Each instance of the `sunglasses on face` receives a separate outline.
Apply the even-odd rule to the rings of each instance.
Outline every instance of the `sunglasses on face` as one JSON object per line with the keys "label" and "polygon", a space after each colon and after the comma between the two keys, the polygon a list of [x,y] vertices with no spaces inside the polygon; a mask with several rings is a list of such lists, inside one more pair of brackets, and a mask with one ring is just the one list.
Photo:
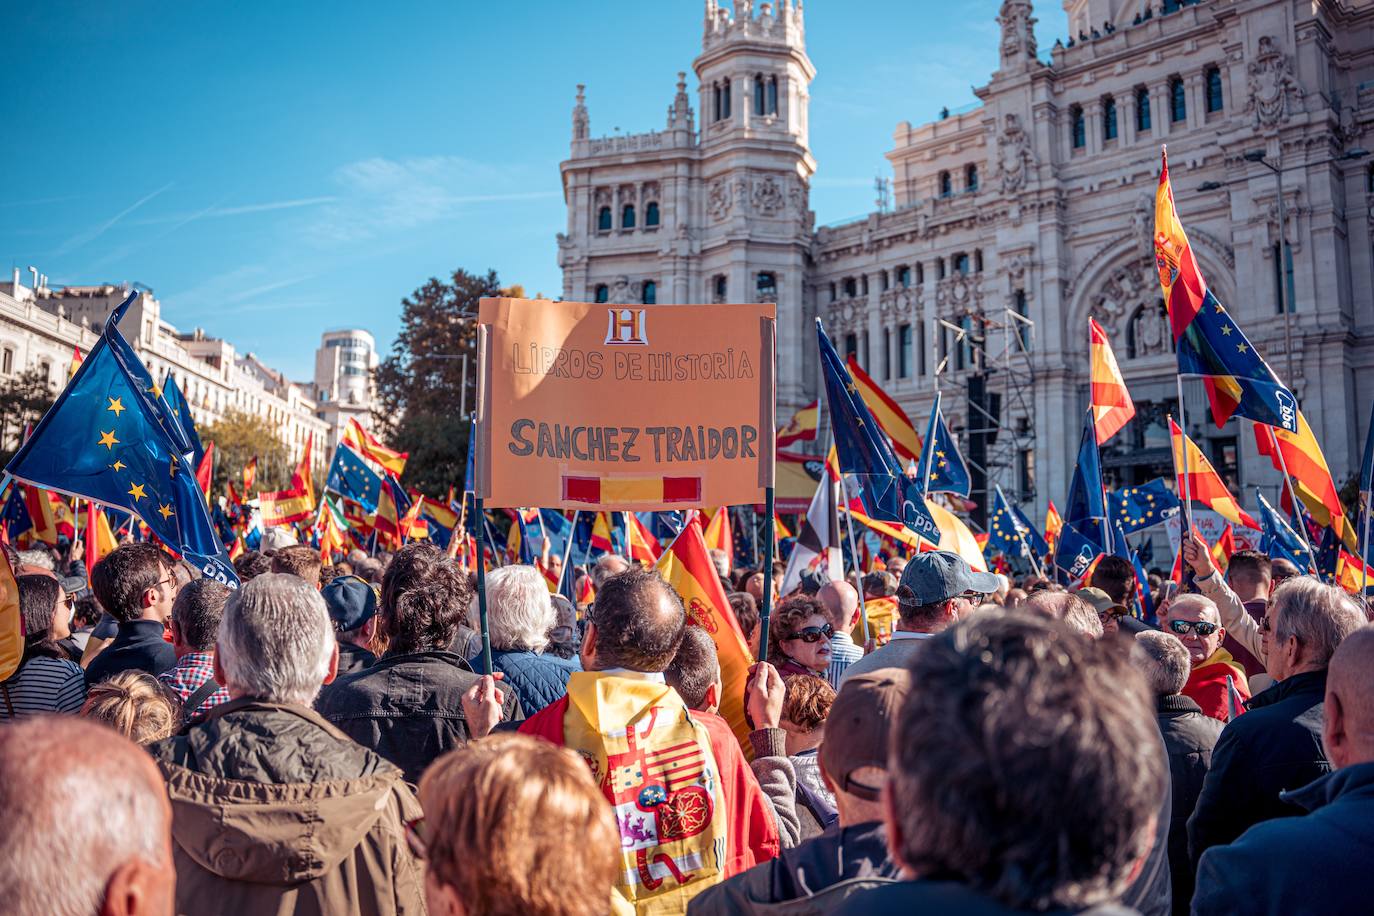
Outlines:
{"label": "sunglasses on face", "polygon": [[1211,622],[1201,621],[1170,620],[1169,625],[1170,630],[1176,635],[1182,636],[1190,632],[1196,633],[1199,637],[1206,637],[1211,635],[1219,629],[1219,625]]}
{"label": "sunglasses on face", "polygon": [[800,640],[807,643],[815,643],[823,639],[830,639],[834,634],[834,630],[831,625],[827,624],[819,627],[813,626],[804,628],[787,638],[790,640]]}

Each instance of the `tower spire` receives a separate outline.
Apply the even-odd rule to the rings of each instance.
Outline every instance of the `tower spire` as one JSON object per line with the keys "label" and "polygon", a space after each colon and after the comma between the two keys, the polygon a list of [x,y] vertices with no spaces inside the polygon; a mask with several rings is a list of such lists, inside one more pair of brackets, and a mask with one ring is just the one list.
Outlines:
{"label": "tower spire", "polygon": [[589,139],[589,116],[585,101],[585,84],[577,84],[576,101],[573,111],[573,141]]}
{"label": "tower spire", "polygon": [[1000,58],[1000,69],[1006,71],[1028,66],[1036,61],[1037,47],[1034,32],[1035,20],[1031,0],[1004,0],[996,20],[1001,27]]}

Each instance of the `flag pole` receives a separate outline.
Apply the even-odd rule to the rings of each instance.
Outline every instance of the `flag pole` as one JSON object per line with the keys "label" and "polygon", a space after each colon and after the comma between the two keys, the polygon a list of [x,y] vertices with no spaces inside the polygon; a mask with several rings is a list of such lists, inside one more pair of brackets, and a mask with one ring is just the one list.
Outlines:
{"label": "flag pole", "polygon": [[560,576],[558,584],[558,588],[561,593],[564,581],[568,574],[568,565],[577,525],[580,514],[580,510],[575,510],[569,535],[565,544],[560,571]]}
{"label": "flag pole", "polygon": [[847,482],[842,472],[840,478],[845,505],[845,516],[853,566],[855,586],[858,594],[861,616],[862,635],[866,642],[868,636],[868,622],[862,582],[859,572],[859,558],[857,551],[850,507],[850,499]]}
{"label": "flag pole", "polygon": [[1360,598],[1364,600],[1369,582],[1367,559],[1370,533],[1370,511],[1369,504],[1370,494],[1362,494],[1363,500],[1362,513],[1363,517],[1362,528],[1363,538],[1360,545],[1360,558],[1362,573],[1362,580]]}
{"label": "flag pole", "polygon": [[[1190,491],[1188,438],[1182,379],[1182,375],[1176,375],[1176,382],[1180,415],[1181,448],[1183,462],[1182,475],[1184,498],[1183,503],[1186,526],[1185,537],[1190,536],[1193,526],[1193,520]],[[1180,472],[1175,458],[1175,474]],[[1173,450],[1171,441],[1171,454]]]}
{"label": "flag pole", "polygon": [[[764,570],[764,580],[761,600],[759,630],[760,636],[759,641],[761,660],[766,659],[768,654],[769,623],[772,607],[773,584],[774,538],[768,538],[766,544]],[[775,488],[770,485],[765,488],[765,512],[771,521],[775,510]]]}
{"label": "flag pole", "polygon": [[1023,550],[1030,560],[1038,576],[1045,578],[1044,569],[1027,543],[1018,521],[1012,513],[1011,508],[1002,491],[999,484],[995,484],[995,492],[1002,505],[1007,508],[1007,514]]}

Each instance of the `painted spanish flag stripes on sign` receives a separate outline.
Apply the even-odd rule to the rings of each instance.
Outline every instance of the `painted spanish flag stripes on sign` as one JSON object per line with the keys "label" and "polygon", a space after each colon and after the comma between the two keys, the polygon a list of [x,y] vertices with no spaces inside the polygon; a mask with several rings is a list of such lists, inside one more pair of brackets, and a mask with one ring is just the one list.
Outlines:
{"label": "painted spanish flag stripes on sign", "polygon": [[562,480],[563,500],[574,503],[633,505],[637,504],[678,503],[690,504],[699,502],[702,494],[702,481],[700,477],[598,477],[563,475]]}

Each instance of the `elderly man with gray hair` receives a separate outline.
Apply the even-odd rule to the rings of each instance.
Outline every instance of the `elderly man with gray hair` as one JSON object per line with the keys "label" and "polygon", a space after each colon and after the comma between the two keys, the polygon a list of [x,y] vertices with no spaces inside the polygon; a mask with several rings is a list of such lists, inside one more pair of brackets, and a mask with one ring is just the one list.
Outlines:
{"label": "elderly man with gray hair", "polygon": [[1327,667],[1339,643],[1366,623],[1360,603],[1342,590],[1305,576],[1287,580],[1274,590],[1260,626],[1263,642],[1261,655],[1276,684],[1254,696],[1247,712],[1227,725],[1220,736],[1194,813],[1188,824],[1190,859],[1194,866],[1209,847],[1231,843],[1250,826],[1273,818],[1300,815],[1303,809],[1281,798],[1281,793],[1301,788],[1332,769],[1322,746]]}
{"label": "elderly man with gray hair", "polygon": [[174,813],[172,831],[177,879],[177,911],[198,914],[305,913],[399,914],[424,912],[424,876],[405,839],[405,825],[422,814],[399,769],[350,739],[310,708],[321,686],[335,678],[339,653],[326,607],[316,588],[288,573],[255,576],[228,599],[218,634],[214,664],[216,677],[232,698],[174,737],[149,747],[165,778]]}
{"label": "elderly man with gray hair", "polygon": [[42,715],[0,728],[0,873],[0,900],[9,916],[85,916],[120,913],[129,916],[171,916],[176,878],[169,841],[171,814],[160,774],[144,752],[128,739],[103,725],[72,717]]}
{"label": "elderly man with gray hair", "polygon": [[1194,700],[1204,713],[1222,722],[1227,722],[1240,712],[1244,702],[1251,699],[1245,669],[1222,645],[1227,631],[1222,627],[1218,606],[1211,598],[1198,594],[1184,594],[1174,599],[1160,614],[1160,625],[1163,630],[1177,637],[1189,653],[1192,668],[1181,694]]}
{"label": "elderly man with gray hair", "polygon": [[[557,614],[543,575],[532,565],[512,565],[493,570],[486,575],[488,614],[493,670],[504,674],[504,682],[513,689],[523,711],[529,716],[563,697],[571,674],[582,669],[579,662],[546,652],[550,643],[550,633],[558,623]],[[470,605],[469,624],[479,629],[478,601],[474,595]]]}
{"label": "elderly man with gray hair", "polygon": [[1146,629],[1135,636],[1130,660],[1144,676],[1155,703],[1156,717],[1168,756],[1172,790],[1172,805],[1167,841],[1174,914],[1187,914],[1194,884],[1194,873],[1188,856],[1187,821],[1194,808],[1212,758],[1213,749],[1223,727],[1221,722],[1204,714],[1197,703],[1181,693],[1191,670],[1190,651],[1172,634]]}

